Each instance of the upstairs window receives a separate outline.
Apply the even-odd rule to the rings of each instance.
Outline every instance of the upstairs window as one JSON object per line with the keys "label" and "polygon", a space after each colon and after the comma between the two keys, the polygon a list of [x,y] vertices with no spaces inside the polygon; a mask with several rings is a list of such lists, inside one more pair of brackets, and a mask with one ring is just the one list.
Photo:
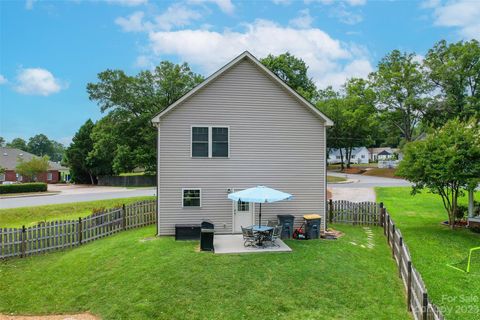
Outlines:
{"label": "upstairs window", "polygon": [[209,155],[209,127],[192,127],[192,157],[208,157]]}
{"label": "upstairs window", "polygon": [[229,158],[229,128],[222,126],[194,126],[191,130],[191,156],[194,157],[225,158]]}
{"label": "upstairs window", "polygon": [[201,207],[201,189],[182,189],[183,203],[183,207]]}

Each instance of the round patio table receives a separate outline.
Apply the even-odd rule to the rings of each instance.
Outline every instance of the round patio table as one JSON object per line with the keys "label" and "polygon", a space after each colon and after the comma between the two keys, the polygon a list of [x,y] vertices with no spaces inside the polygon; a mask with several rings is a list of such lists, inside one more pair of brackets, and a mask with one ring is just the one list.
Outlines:
{"label": "round patio table", "polygon": [[260,236],[256,245],[263,246],[263,238],[270,233],[273,229],[273,227],[267,226],[253,225],[248,228],[250,228],[255,232],[260,233]]}

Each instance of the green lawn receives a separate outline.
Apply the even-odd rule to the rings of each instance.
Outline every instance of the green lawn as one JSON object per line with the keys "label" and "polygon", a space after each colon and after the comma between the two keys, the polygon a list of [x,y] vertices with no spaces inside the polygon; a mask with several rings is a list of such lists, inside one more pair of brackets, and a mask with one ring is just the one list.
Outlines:
{"label": "green lawn", "polygon": [[334,183],[343,182],[347,180],[347,179],[343,177],[331,176],[327,176],[327,183]]}
{"label": "green lawn", "polygon": [[151,241],[141,242],[145,237],[153,237],[155,226],[124,232],[71,250],[21,259],[14,259],[0,262],[0,314],[45,314],[89,311],[106,319],[358,319],[409,319],[410,315],[406,312],[405,296],[393,261],[380,228],[373,229],[374,249],[360,247],[367,244],[367,236],[363,227],[335,226],[347,234],[337,241],[316,240],[310,241],[288,241],[294,252],[233,255],[217,255],[197,252],[198,242],[175,242],[172,237],[155,238]]}
{"label": "green lawn", "polygon": [[[110,208],[124,204],[128,204],[139,201],[150,199],[155,199],[155,197],[133,197],[129,198],[124,198],[104,200],[51,205],[28,207],[24,207],[8,209],[0,209],[0,227],[4,228],[21,227],[22,225],[29,226],[35,225],[42,221],[44,221],[78,219],[78,217],[84,217],[90,215],[93,209]],[[21,201],[20,197],[17,201]]]}
{"label": "green lawn", "polygon": [[[469,248],[480,246],[480,234],[476,234],[464,229],[458,230],[451,230],[447,227],[439,224],[447,219],[440,197],[426,192],[415,196],[410,196],[410,188],[376,188],[377,201],[383,201],[387,209],[402,232],[412,256],[413,263],[420,272],[426,284],[428,292],[434,303],[444,308],[443,312],[447,319],[480,319],[480,256],[477,256],[476,263],[472,266],[473,270],[470,274],[460,272],[447,266],[447,264],[456,263],[466,258]],[[467,200],[464,196],[461,202],[466,204]],[[480,193],[476,193],[477,200]]]}

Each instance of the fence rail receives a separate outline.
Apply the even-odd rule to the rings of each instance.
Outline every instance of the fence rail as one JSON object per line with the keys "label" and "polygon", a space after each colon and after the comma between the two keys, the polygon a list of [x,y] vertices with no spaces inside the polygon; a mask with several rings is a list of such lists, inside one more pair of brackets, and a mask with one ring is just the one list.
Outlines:
{"label": "fence rail", "polygon": [[401,279],[407,293],[407,305],[416,320],[443,320],[444,318],[439,308],[430,301],[425,285],[420,274],[412,264],[411,257],[408,246],[404,243],[402,233],[396,226],[390,215],[387,212],[382,203],[379,204],[371,202],[354,203],[347,201],[335,201],[329,200],[328,215],[329,222],[346,223],[357,225],[375,225],[383,227],[387,242],[390,247],[392,252],[392,256],[398,267],[398,275]]}
{"label": "fence rail", "polygon": [[0,258],[23,257],[35,254],[56,250],[78,246],[121,231],[133,228],[154,224],[156,220],[156,203],[153,199],[148,201],[143,201],[93,214],[89,216],[75,220],[68,220],[45,222],[32,227],[12,228],[0,228]]}

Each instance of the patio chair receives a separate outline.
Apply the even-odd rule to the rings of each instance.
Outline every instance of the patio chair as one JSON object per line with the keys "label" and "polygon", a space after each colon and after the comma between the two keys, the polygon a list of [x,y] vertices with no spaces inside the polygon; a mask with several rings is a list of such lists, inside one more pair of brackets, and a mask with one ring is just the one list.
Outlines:
{"label": "patio chair", "polygon": [[276,246],[280,246],[274,242],[279,238],[280,238],[282,230],[282,226],[280,225],[276,225],[278,226],[275,226],[272,232],[270,241],[272,245]]}
{"label": "patio chair", "polygon": [[273,220],[268,220],[267,222],[267,226],[271,227],[275,227],[277,224],[277,222]]}
{"label": "patio chair", "polygon": [[245,247],[250,246],[255,246],[256,242],[257,242],[257,238],[253,230],[254,229],[241,227],[244,241],[244,245]]}

